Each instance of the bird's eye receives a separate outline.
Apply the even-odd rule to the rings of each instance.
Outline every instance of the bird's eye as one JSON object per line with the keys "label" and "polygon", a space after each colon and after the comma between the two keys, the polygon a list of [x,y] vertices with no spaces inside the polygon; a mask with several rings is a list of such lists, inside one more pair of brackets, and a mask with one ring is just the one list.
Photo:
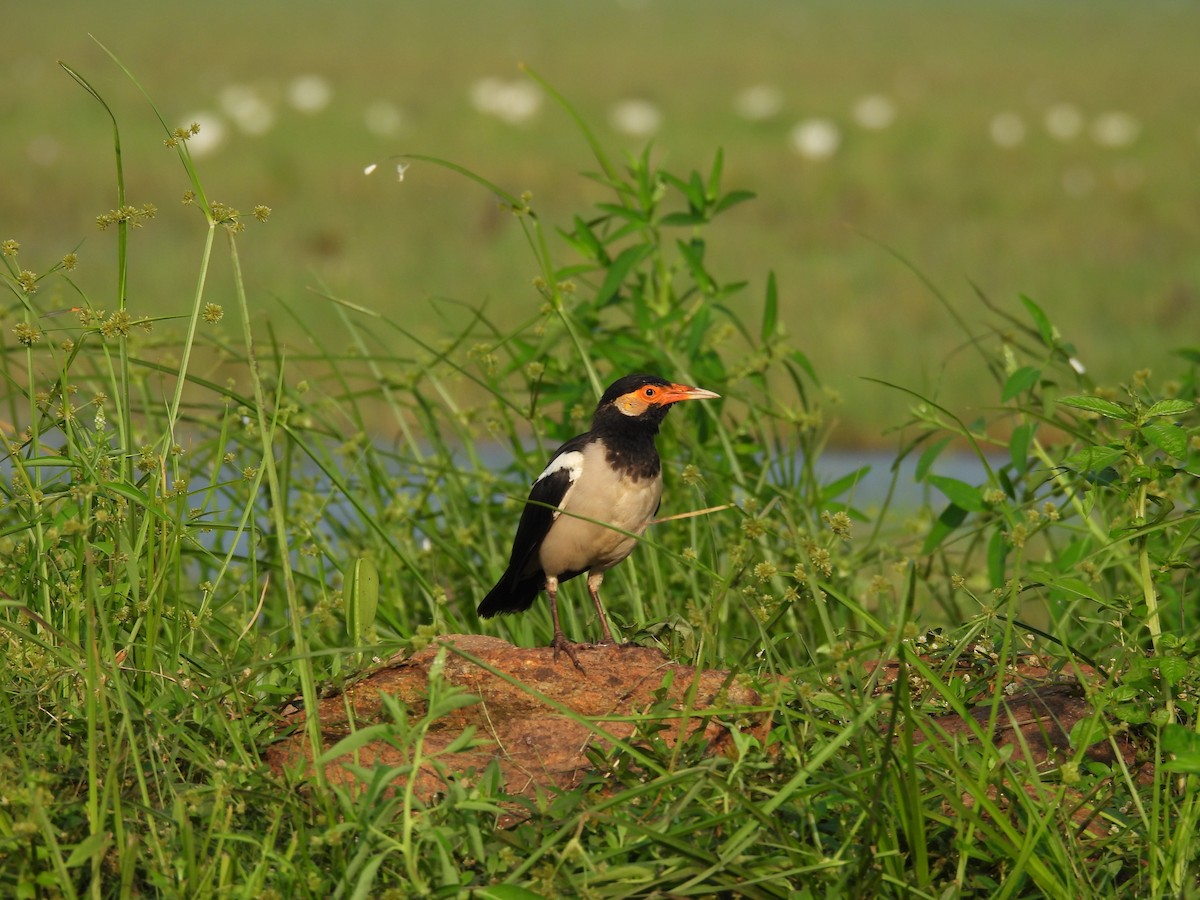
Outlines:
{"label": "bird's eye", "polygon": [[656,390],[652,387],[646,387],[643,391],[643,396],[647,398],[647,399],[652,398],[656,395]]}

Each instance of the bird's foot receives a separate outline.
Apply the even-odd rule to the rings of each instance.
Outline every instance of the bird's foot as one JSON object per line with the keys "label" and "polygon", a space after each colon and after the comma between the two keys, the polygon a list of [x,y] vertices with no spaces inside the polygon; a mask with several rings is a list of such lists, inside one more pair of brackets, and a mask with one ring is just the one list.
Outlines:
{"label": "bird's foot", "polygon": [[557,631],[554,635],[550,646],[552,647],[555,661],[557,663],[560,652],[564,652],[569,658],[579,672],[586,675],[586,671],[579,661],[576,653],[575,644],[568,639],[563,631]]}

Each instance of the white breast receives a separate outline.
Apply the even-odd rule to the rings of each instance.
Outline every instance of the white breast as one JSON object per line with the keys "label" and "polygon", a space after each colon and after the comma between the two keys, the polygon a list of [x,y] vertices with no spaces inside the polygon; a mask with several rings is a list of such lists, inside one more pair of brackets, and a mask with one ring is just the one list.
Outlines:
{"label": "white breast", "polygon": [[542,544],[539,553],[540,564],[547,574],[555,575],[588,571],[603,571],[614,566],[630,554],[658,507],[662,491],[661,477],[632,479],[614,470],[606,464],[603,447],[595,442],[578,451],[555,460],[554,467],[569,467],[573,484],[561,504],[561,510]]}

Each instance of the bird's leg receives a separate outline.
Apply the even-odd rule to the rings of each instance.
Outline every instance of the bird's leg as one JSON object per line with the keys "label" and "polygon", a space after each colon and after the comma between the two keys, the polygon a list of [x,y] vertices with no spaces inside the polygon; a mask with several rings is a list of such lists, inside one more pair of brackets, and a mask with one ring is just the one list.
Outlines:
{"label": "bird's leg", "polygon": [[603,579],[603,572],[598,571],[589,573],[587,584],[588,591],[595,605],[602,628],[603,636],[600,644],[617,643],[612,634],[601,603],[598,592]]}
{"label": "bird's leg", "polygon": [[546,588],[550,603],[553,626],[553,635],[551,645],[554,652],[554,658],[557,663],[560,651],[565,652],[575,666],[581,673],[586,674],[585,670],[578,660],[573,643],[567,637],[560,626],[557,608],[558,578],[554,576],[546,576]]}

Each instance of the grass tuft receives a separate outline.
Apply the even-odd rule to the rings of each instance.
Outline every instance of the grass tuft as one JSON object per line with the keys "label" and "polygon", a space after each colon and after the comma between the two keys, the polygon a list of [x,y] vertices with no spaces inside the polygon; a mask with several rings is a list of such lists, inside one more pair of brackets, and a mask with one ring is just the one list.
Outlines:
{"label": "grass tuft", "polygon": [[[241,252],[246,215],[210,199],[183,133],[167,131],[197,210],[198,271],[180,279],[193,301],[183,322],[155,316],[127,287],[128,264],[153,206],[127,206],[115,117],[117,290],[110,300],[82,292],[65,261],[42,266],[17,237],[4,241],[0,488],[0,734],[11,749],[0,761],[0,884],[9,895],[451,896],[819,896],[1187,896],[1197,891],[1200,754],[1197,584],[1198,355],[1186,349],[1171,381],[1142,370],[1120,385],[1095,385],[1046,310],[1029,297],[955,319],[994,396],[975,420],[901,385],[892,489],[879,498],[858,493],[863,470],[830,479],[819,465],[834,424],[819,373],[780,326],[774,277],[759,300],[709,264],[708,226],[750,195],[724,187],[721,152],[703,172],[671,173],[650,150],[615,161],[568,102],[533,75],[564,108],[596,156],[603,199],[552,227],[528,198],[453,163],[436,161],[494,194],[523,233],[537,273],[526,318],[515,323],[447,302],[444,332],[430,336],[319,285],[343,330],[335,335],[292,317],[304,340],[283,344],[272,320],[292,311],[247,293]],[[525,489],[557,442],[583,428],[598,390],[615,374],[647,370],[720,390],[726,400],[677,413],[662,435],[668,515],[632,558],[605,581],[614,622],[626,639],[663,647],[674,659],[751,679],[768,699],[774,727],[763,742],[735,728],[733,755],[707,758],[697,744],[665,747],[647,714],[640,741],[596,752],[596,774],[575,792],[507,797],[494,770],[451,779],[433,804],[388,785],[423,762],[428,725],[470,699],[433,678],[424,719],[385,697],[385,719],[348,736],[342,750],[383,732],[412,758],[402,770],[361,770],[361,791],[273,776],[262,762],[281,705],[299,695],[306,707],[370,663],[448,632],[490,630],[526,646],[549,640],[546,609],[482,625],[473,606],[502,568]],[[1086,672],[1094,712],[1049,765],[1033,762],[1030,747],[951,737],[941,716],[957,712],[981,739],[1005,716],[1005,672],[1031,659],[1066,676]],[[904,462],[913,459],[925,500],[908,508],[892,499]],[[1084,751],[1097,741],[1130,738],[1138,758],[1102,764]],[[564,603],[565,627],[574,636],[593,630],[586,603]],[[977,461],[971,478],[943,465],[962,451]],[[105,102],[78,72],[66,70],[95,100]],[[496,827],[515,808],[521,824]],[[229,283],[213,285],[217,259]]]}

